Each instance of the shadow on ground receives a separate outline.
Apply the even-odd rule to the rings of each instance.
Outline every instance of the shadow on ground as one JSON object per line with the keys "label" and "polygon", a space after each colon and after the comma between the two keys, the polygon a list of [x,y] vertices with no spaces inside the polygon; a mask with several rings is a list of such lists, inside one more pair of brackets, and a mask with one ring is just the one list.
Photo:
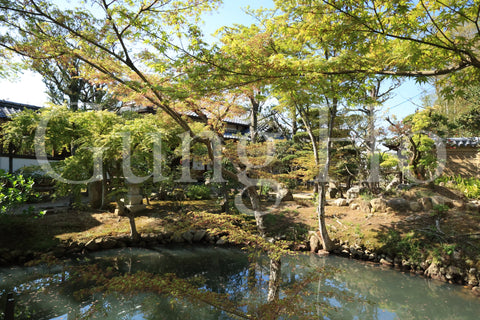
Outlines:
{"label": "shadow on ground", "polygon": [[38,218],[31,215],[0,215],[0,247],[13,250],[18,249],[40,250],[49,248],[59,242],[56,236],[66,233],[85,231],[101,224],[97,219],[93,218],[91,212],[72,211],[56,214],[48,214],[42,217]]}

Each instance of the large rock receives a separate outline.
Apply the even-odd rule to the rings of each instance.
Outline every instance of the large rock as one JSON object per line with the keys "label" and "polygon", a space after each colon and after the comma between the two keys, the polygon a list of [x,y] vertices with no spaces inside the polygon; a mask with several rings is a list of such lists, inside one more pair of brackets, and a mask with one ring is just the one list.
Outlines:
{"label": "large rock", "polygon": [[89,241],[85,244],[85,248],[91,251],[95,251],[100,249],[100,244],[101,246],[102,239],[98,239],[96,238]]}
{"label": "large rock", "polygon": [[395,198],[387,201],[387,206],[391,208],[396,211],[400,212],[404,212],[410,209],[410,202],[403,198]]}
{"label": "large rock", "polygon": [[330,199],[334,199],[337,195],[339,190],[336,188],[329,187],[327,191],[328,194]]}
{"label": "large rock", "polygon": [[117,246],[117,241],[113,238],[105,238],[101,243],[101,248],[104,250],[106,250],[114,248]]}
{"label": "large rock", "polygon": [[310,235],[310,241],[309,239],[310,247],[310,251],[314,253],[319,251],[321,247],[321,243],[319,238],[317,234],[315,232],[311,232]]}
{"label": "large rock", "polygon": [[418,212],[422,210],[422,208],[420,204],[417,201],[413,201],[409,203],[410,209],[410,210],[414,212]]}
{"label": "large rock", "polygon": [[196,230],[194,233],[193,238],[193,242],[200,242],[204,237],[206,233],[206,230]]}
{"label": "large rock", "polygon": [[182,234],[176,233],[171,236],[171,241],[175,243],[184,243],[185,241],[185,239],[184,239]]}
{"label": "large rock", "polygon": [[479,212],[480,210],[480,205],[474,202],[468,202],[466,205],[466,210],[473,212]]}
{"label": "large rock", "polygon": [[360,205],[357,203],[351,203],[350,205],[350,209],[353,210],[358,210],[360,209]]}
{"label": "large rock", "polygon": [[370,201],[371,209],[371,211],[372,213],[377,212],[386,212],[387,210],[387,202],[385,199],[381,198],[375,198]]}
{"label": "large rock", "polygon": [[393,189],[400,184],[401,181],[400,180],[398,177],[396,177],[387,185],[386,190],[389,191]]}
{"label": "large rock", "polygon": [[225,238],[222,237],[220,238],[216,241],[216,245],[223,245],[227,244],[227,242]]}
{"label": "large rock", "polygon": [[450,266],[446,269],[446,273],[445,277],[449,280],[455,281],[461,278],[461,269],[455,266]]}
{"label": "large rock", "polygon": [[480,296],[480,287],[477,286],[472,288],[472,293],[476,295],[476,296]]}
{"label": "large rock", "polygon": [[423,207],[423,210],[428,211],[432,210],[433,206],[432,203],[432,199],[429,197],[423,197],[419,199],[418,200],[419,204]]}
{"label": "large rock", "polygon": [[453,206],[457,209],[464,209],[465,205],[465,203],[461,200],[453,200],[452,202]]}
{"label": "large rock", "polygon": [[182,238],[189,243],[192,243],[192,241],[194,237],[194,231],[190,230],[191,231],[187,231],[182,234]]}
{"label": "large rock", "polygon": [[436,263],[431,263],[429,267],[425,270],[425,275],[430,278],[444,281],[446,280],[444,275],[443,274],[442,270],[443,268],[439,265]]}
{"label": "large rock", "polygon": [[474,274],[469,273],[466,277],[466,283],[470,286],[478,286],[479,282],[477,278]]}
{"label": "large rock", "polygon": [[439,205],[445,205],[449,207],[449,208],[453,208],[454,206],[453,202],[451,199],[438,195],[431,197],[432,201],[432,205],[434,206]]}
{"label": "large rock", "polygon": [[334,203],[335,203],[336,206],[347,206],[348,204],[347,199],[341,198],[337,199],[336,199]]}
{"label": "large rock", "polygon": [[385,258],[381,258],[379,262],[380,262],[380,264],[387,266],[393,266],[393,261],[391,259]]}
{"label": "large rock", "polygon": [[359,197],[360,193],[363,190],[358,186],[354,186],[347,190],[346,195],[348,199],[354,199]]}
{"label": "large rock", "polygon": [[359,202],[360,210],[365,213],[371,213],[371,205],[369,201],[368,201],[363,200]]}
{"label": "large rock", "polygon": [[287,190],[284,194],[281,194],[281,197],[282,201],[294,201],[294,198],[292,193],[291,190]]}

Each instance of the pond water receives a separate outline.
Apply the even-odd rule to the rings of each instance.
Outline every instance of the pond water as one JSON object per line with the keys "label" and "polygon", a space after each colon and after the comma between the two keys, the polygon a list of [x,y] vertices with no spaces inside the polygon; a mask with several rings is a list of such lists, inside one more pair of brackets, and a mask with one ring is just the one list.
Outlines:
{"label": "pond water", "polygon": [[279,318],[284,319],[297,318],[328,319],[480,319],[480,300],[469,293],[467,289],[349,259],[334,256],[320,257],[313,255],[303,255],[282,258],[282,279],[279,299],[275,306],[266,304],[268,288],[269,259],[262,256],[252,259],[239,250],[225,248],[181,247],[177,248],[157,248],[153,250],[127,248],[96,253],[83,260],[60,265],[0,269],[0,319],[3,319],[7,292],[13,292],[15,301],[15,319],[159,319],[231,319],[272,313],[281,310]]}

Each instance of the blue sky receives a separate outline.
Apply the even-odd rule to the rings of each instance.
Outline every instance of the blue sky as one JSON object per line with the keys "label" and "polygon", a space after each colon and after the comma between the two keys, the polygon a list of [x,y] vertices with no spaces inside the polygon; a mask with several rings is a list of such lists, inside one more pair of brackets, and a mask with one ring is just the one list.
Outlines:
{"label": "blue sky", "polygon": [[[42,106],[47,102],[47,97],[45,93],[45,87],[39,75],[30,71],[26,71],[16,79],[0,79],[0,99],[5,100]],[[204,28],[206,36],[212,33],[218,28],[225,25],[231,25],[235,23],[248,25],[256,21],[241,9],[249,6],[254,9],[261,7],[273,7],[273,0],[225,0],[224,3],[217,12],[206,14]],[[422,86],[418,85],[412,80],[407,80],[402,86],[395,91],[392,98],[385,103],[383,110],[401,119],[405,116],[414,112],[421,103],[422,93],[426,91],[430,94],[434,92],[433,88],[427,85]]]}

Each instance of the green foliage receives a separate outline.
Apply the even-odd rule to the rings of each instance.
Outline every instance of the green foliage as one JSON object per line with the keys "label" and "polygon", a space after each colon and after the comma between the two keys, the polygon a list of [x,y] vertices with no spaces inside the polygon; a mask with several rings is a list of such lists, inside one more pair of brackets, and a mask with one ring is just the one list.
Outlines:
{"label": "green foliage", "polygon": [[380,153],[378,154],[379,158],[379,163],[381,168],[386,170],[395,168],[398,166],[399,162],[398,158],[390,154],[386,153]]}
{"label": "green foliage", "polygon": [[434,247],[431,251],[431,257],[433,261],[438,263],[439,262],[444,261],[447,256],[451,256],[458,247],[458,245],[454,243],[440,243],[438,246]]}
{"label": "green foliage", "polygon": [[479,108],[480,102],[480,86],[475,82],[466,86],[462,85],[458,86],[454,83],[450,82],[441,82],[441,81],[436,84],[438,91],[452,90],[453,95],[448,99],[442,96],[435,102],[438,106],[438,110],[450,120],[455,126],[455,130],[451,132],[451,137],[475,137],[480,135],[480,112]]}
{"label": "green foliage", "polygon": [[[398,146],[407,146],[399,148],[403,150],[403,155],[409,160],[402,164],[406,168],[411,171],[413,178],[421,180],[427,180],[433,177],[438,166],[438,163],[435,140],[435,135],[441,138],[447,136],[451,130],[451,126],[447,118],[431,106],[408,116],[400,123],[395,124],[391,122],[392,126],[390,129],[399,137],[396,142]],[[396,144],[391,142],[392,145]]]}
{"label": "green foliage", "polygon": [[[22,175],[14,175],[1,170],[0,171],[0,182],[1,186],[0,197],[0,214],[11,214],[15,209],[36,197],[39,195],[33,191],[34,182],[32,178],[25,179]],[[30,208],[23,213],[31,213],[34,208]],[[38,214],[42,215],[46,212],[41,212]]]}
{"label": "green foliage", "polygon": [[36,165],[32,165],[30,166],[25,166],[19,169],[14,173],[17,175],[21,175],[25,178],[28,179],[32,178],[35,183],[35,185],[53,185],[53,179],[49,176],[42,170],[40,166]]}
{"label": "green foliage", "polygon": [[[355,176],[357,176],[359,172],[359,161],[360,163],[359,153],[355,147],[354,142],[348,139],[344,141],[339,141],[332,143],[331,152],[331,165],[329,169],[329,175],[336,181],[342,183],[353,180]],[[348,138],[347,135],[349,132],[345,130],[336,130],[339,132],[336,132],[337,138]]]}
{"label": "green foliage", "polygon": [[424,246],[421,241],[417,234],[413,231],[407,233],[403,235],[397,231],[390,228],[386,233],[379,234],[379,239],[383,246],[383,250],[387,253],[393,256],[400,255],[405,258],[410,259],[417,262],[420,262],[422,255],[422,249]]}
{"label": "green foliage", "polygon": [[[166,166],[178,144],[178,137],[179,127],[164,117],[160,113],[156,115],[141,115],[133,113],[120,115],[107,111],[94,111],[74,112],[64,107],[55,106],[48,108],[44,108],[37,114],[33,114],[29,111],[20,113],[4,126],[7,133],[4,137],[4,144],[11,143],[22,143],[32,151],[34,133],[41,123],[49,121],[45,133],[45,151],[48,155],[58,153],[65,148],[73,154],[64,160],[51,164],[53,171],[64,179],[79,182],[88,180],[93,176],[94,148],[101,150],[102,178],[109,176],[114,180],[109,186],[123,184],[125,178],[122,166],[122,161],[129,160],[132,173],[139,178],[153,174],[154,160],[152,149],[155,142],[162,149],[161,158],[157,164],[162,166],[162,174],[169,170]],[[87,185],[78,183],[74,184],[57,181],[56,195],[73,195],[78,198],[79,192]],[[130,148],[130,154],[124,155],[124,142],[130,139],[125,145]],[[106,195],[112,190],[106,190]]]}
{"label": "green foliage", "polygon": [[437,204],[433,206],[433,210],[430,214],[431,216],[436,217],[443,217],[445,214],[449,209],[449,208],[447,205],[443,204]]}
{"label": "green foliage", "polygon": [[452,255],[455,250],[457,247],[457,245],[455,244],[442,244],[442,248],[445,254],[450,255]]}
{"label": "green foliage", "polygon": [[367,189],[368,190],[365,190],[360,193],[360,197],[365,201],[370,201],[378,196],[374,195],[371,191]]}
{"label": "green foliage", "polygon": [[480,179],[474,177],[470,177],[466,178],[459,176],[455,176],[451,177],[447,176],[443,176],[436,179],[435,182],[437,184],[441,182],[447,183],[449,188],[452,188],[461,191],[467,197],[471,199],[476,199],[480,198]]}
{"label": "green foliage", "polygon": [[461,129],[463,129],[466,134],[466,136],[479,136],[480,134],[480,110],[477,104],[475,107],[471,107],[469,110],[462,114],[461,115],[458,120],[458,123]]}
{"label": "green foliage", "polygon": [[211,190],[209,186],[205,185],[204,185],[190,184],[192,185],[188,185],[185,191],[185,194],[188,199],[195,200],[207,200],[211,198]]}

